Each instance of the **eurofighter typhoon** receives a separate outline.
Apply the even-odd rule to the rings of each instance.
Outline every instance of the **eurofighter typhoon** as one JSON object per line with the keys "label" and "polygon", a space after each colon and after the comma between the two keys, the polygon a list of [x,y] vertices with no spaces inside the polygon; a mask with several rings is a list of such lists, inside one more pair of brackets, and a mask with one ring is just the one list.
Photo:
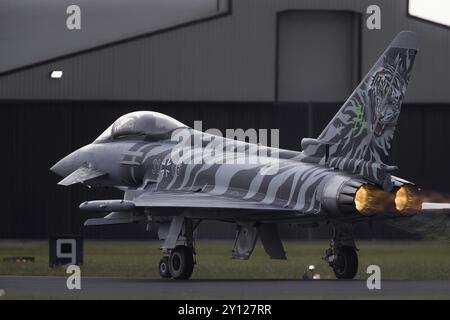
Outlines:
{"label": "eurofighter typhoon", "polygon": [[349,279],[357,275],[358,261],[352,230],[353,223],[378,218],[405,218],[423,211],[423,201],[417,185],[390,174],[398,168],[388,164],[394,133],[402,102],[418,50],[416,34],[408,31],[399,33],[317,139],[305,137],[301,142],[302,151],[290,151],[239,141],[197,131],[163,114],[147,111],[134,112],[120,117],[92,143],[77,150],[56,163],[50,170],[65,178],[58,183],[65,186],[82,183],[90,187],[112,186],[125,192],[123,199],[90,201],[80,204],[80,210],[105,212],[106,217],[87,219],[85,226],[135,223],[143,220],[158,227],[158,236],[163,242],[161,249],[164,255],[159,264],[159,271],[162,278],[188,279],[192,274],[195,263],[194,231],[202,220],[217,220],[237,224],[235,244],[232,253],[234,258],[249,259],[259,236],[267,254],[274,259],[286,259],[286,255],[276,227],[283,223],[311,226],[327,223],[332,229],[332,241],[323,259],[332,267],[337,278]]}

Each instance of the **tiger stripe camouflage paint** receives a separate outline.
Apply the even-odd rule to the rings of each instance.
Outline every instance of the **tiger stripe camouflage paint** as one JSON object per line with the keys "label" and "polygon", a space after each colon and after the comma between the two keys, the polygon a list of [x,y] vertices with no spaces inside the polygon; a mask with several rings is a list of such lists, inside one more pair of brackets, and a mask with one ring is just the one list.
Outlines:
{"label": "tiger stripe camouflage paint", "polygon": [[[220,159],[209,157],[206,161],[204,154],[207,150],[207,145],[200,147],[192,148],[191,152],[188,157],[174,159],[173,155],[177,152],[177,144],[170,141],[160,142],[156,145],[152,143],[145,144],[138,142],[129,150],[134,153],[125,153],[123,161],[133,161],[135,165],[130,165],[130,176],[135,177],[136,172],[146,172],[145,177],[139,181],[142,192],[157,192],[180,191],[200,192],[212,195],[241,199],[273,206],[303,213],[317,213],[320,209],[317,193],[319,186],[334,172],[331,168],[302,162],[303,157],[302,153],[281,150],[278,157],[268,160],[269,157],[257,155],[266,147],[250,146],[245,143],[245,151],[240,153],[236,151],[242,143],[216,136],[216,142],[219,138],[223,142],[225,151]],[[185,127],[184,131],[189,132],[190,136],[198,135],[203,137],[202,141],[210,141],[210,135]],[[277,163],[274,172],[264,173],[269,161]],[[200,163],[193,163],[192,156],[202,155]],[[220,163],[224,159],[234,159],[229,163]],[[245,163],[236,163],[240,158],[245,159]],[[231,150],[230,145],[235,146]]]}

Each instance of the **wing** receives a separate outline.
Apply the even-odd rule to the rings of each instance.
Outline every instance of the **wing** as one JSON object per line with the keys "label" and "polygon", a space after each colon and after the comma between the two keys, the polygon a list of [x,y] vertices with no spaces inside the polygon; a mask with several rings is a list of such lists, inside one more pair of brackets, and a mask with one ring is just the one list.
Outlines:
{"label": "wing", "polygon": [[136,197],[132,200],[136,207],[169,207],[202,208],[246,209],[247,210],[272,211],[278,211],[295,212],[290,208],[286,208],[276,203],[268,204],[256,201],[247,200],[239,198],[235,198],[228,196],[212,195],[208,193],[199,192],[171,191],[157,191],[159,192],[146,193]]}
{"label": "wing", "polygon": [[[85,225],[96,225],[127,224],[141,221],[143,217],[140,213],[142,208],[180,208],[213,209],[222,209],[229,210],[227,217],[234,221],[237,216],[245,215],[244,211],[251,213],[252,219],[258,219],[262,221],[269,221],[290,218],[294,215],[298,217],[304,217],[305,215],[291,208],[284,207],[276,202],[271,204],[237,198],[221,195],[213,195],[208,193],[188,191],[160,191],[156,192],[147,192],[134,196],[129,193],[126,195],[126,199],[86,201],[80,205],[80,209],[86,211],[111,212],[107,217],[90,219],[85,222]],[[215,216],[207,215],[210,219]]]}
{"label": "wing", "polygon": [[93,180],[97,178],[102,177],[108,175],[104,172],[93,168],[84,167],[80,167],[69,175],[59,182],[57,183],[60,185],[68,186],[73,184],[80,183],[85,183]]}

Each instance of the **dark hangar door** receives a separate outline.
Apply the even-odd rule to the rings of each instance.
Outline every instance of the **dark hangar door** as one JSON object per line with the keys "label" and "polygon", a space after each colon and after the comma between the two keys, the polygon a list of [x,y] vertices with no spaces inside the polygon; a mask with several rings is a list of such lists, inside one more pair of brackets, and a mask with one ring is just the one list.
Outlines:
{"label": "dark hangar door", "polygon": [[341,11],[293,11],[280,13],[278,17],[278,39],[277,100],[281,102],[343,102],[349,95],[357,84],[359,79],[360,43],[359,37],[360,23],[360,16],[356,13]]}

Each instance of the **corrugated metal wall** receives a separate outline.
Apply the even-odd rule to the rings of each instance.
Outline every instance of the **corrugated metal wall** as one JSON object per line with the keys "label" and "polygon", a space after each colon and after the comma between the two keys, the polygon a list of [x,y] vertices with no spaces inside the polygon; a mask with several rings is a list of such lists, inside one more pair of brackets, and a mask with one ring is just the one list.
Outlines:
{"label": "corrugated metal wall", "polygon": [[[1,40],[0,61],[0,73],[43,61],[106,44],[176,26],[222,14],[227,11],[227,0],[129,0],[79,0],[75,2],[71,0],[20,0],[1,0],[0,5],[0,36]],[[70,16],[65,12],[73,3],[80,7],[81,29],[69,31],[66,26],[66,20]]]}
{"label": "corrugated metal wall", "polygon": [[360,16],[352,12],[340,11],[289,11],[281,13],[278,17],[278,49],[277,89],[277,100],[281,102],[299,102],[316,101],[329,102],[345,100],[357,85],[360,79],[359,71],[360,63],[359,55],[360,51],[360,40],[359,33],[353,30],[359,30]]}
{"label": "corrugated metal wall", "polygon": [[[78,210],[78,205],[85,200],[120,198],[122,193],[111,189],[88,189],[80,185],[65,187],[55,185],[61,179],[48,170],[56,161],[75,149],[90,142],[121,114],[137,110],[153,110],[166,113],[189,125],[195,120],[203,120],[203,129],[216,128],[223,130],[230,128],[280,128],[280,143],[282,148],[299,150],[302,137],[317,136],[339,107],[340,103],[316,104],[310,105],[303,103],[293,104],[166,103],[84,102],[2,102],[0,106],[0,143],[2,150],[0,161],[0,190],[2,197],[0,203],[0,238],[38,238],[56,234],[75,233],[93,237],[111,237],[140,238],[154,236],[154,232],[147,234],[144,225],[118,226],[83,229],[81,224],[88,216]],[[394,148],[394,163],[400,166],[400,176],[415,181],[424,187],[436,190],[450,192],[450,168],[447,163],[450,153],[447,145],[450,138],[450,127],[447,120],[450,116],[450,105],[406,105],[403,109]],[[211,223],[200,227],[199,237],[230,237],[235,233],[232,225]],[[379,226],[371,230],[363,224],[359,235],[366,237],[376,234],[392,236],[387,227]],[[284,237],[308,238],[307,230],[287,227],[281,230]],[[329,237],[328,229],[320,229],[312,232],[313,237]],[[402,234],[395,232],[394,237]]]}
{"label": "corrugated metal wall", "polygon": [[[362,73],[367,71],[398,31],[409,28],[420,35],[421,49],[406,102],[450,102],[450,91],[447,87],[450,80],[450,29],[408,17],[406,8],[407,0],[340,0],[242,0],[233,1],[232,15],[146,38],[110,47],[5,76],[0,78],[0,99],[51,99],[106,100],[223,101],[258,101],[271,102],[275,99],[276,41],[276,13],[288,10],[337,10],[354,11],[362,14]],[[365,28],[366,7],[377,3],[382,9],[382,30],[371,31]],[[64,69],[64,77],[59,81],[49,79],[49,72],[54,69]],[[30,43],[31,51],[38,44]],[[320,73],[326,74],[327,70],[320,69]],[[328,91],[324,90],[325,98]]]}

